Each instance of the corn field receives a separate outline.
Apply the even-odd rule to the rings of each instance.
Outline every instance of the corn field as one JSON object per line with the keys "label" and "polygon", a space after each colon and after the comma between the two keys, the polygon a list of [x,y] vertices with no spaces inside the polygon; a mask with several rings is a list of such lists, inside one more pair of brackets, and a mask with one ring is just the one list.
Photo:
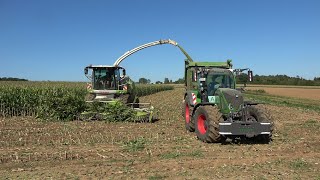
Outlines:
{"label": "corn field", "polygon": [[137,92],[137,96],[141,97],[144,96],[152,94],[163,91],[169,90],[173,90],[174,88],[173,86],[169,85],[136,85]]}
{"label": "corn field", "polygon": [[[45,120],[52,120],[67,121],[76,119],[78,115],[86,109],[85,97],[87,93],[86,88],[86,83],[80,82],[0,82],[0,117],[23,116],[33,116]],[[144,96],[167,90],[172,90],[174,86],[162,85],[137,85],[136,87],[138,96]]]}

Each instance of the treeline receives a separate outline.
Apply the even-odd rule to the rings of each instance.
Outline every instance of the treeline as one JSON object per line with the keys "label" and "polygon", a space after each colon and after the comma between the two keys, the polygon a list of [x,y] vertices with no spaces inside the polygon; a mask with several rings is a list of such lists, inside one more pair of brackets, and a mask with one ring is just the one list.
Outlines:
{"label": "treeline", "polygon": [[165,78],[163,82],[161,81],[151,82],[151,80],[146,78],[139,78],[139,81],[136,83],[141,84],[184,84],[184,78],[179,78],[179,79],[175,81],[171,80],[168,79],[170,78]]}
{"label": "treeline", "polygon": [[[320,77],[316,77],[312,80],[308,80],[299,76],[293,77],[292,77],[285,75],[267,75],[269,76],[263,75],[254,75],[253,80],[253,82],[248,82],[248,75],[244,73],[236,77],[238,85],[239,84],[253,84],[274,85],[285,85],[306,86],[320,86]],[[165,78],[163,82],[159,81],[155,82],[155,84],[184,84],[184,78],[179,78],[178,80],[174,81],[170,80],[169,78]],[[141,78],[140,78],[138,83],[143,84],[153,84],[149,79]]]}
{"label": "treeline", "polygon": [[29,81],[26,79],[17,78],[9,77],[3,77],[1,78],[0,76],[0,81]]}
{"label": "treeline", "polygon": [[[254,81],[249,83],[251,84],[255,84],[272,85],[287,85],[306,86],[320,86],[320,77],[316,77],[312,80],[308,80],[304,78],[298,76],[294,77],[292,77],[285,75],[267,75],[269,76],[261,75],[254,75],[253,80]],[[247,74],[243,74],[237,77],[237,83],[241,84],[245,84],[249,82],[248,81]]]}

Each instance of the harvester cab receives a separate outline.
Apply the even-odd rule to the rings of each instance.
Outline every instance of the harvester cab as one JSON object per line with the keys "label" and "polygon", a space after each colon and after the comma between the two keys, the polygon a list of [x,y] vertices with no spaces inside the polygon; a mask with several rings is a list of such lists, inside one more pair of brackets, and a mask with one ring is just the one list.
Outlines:
{"label": "harvester cab", "polygon": [[231,59],[226,62],[195,62],[185,61],[185,81],[186,91],[182,105],[183,107],[183,115],[185,118],[185,125],[187,130],[192,131],[196,131],[197,137],[204,142],[217,142],[224,138],[233,137],[244,137],[248,138],[257,137],[269,142],[271,138],[273,126],[271,118],[262,108],[261,106],[256,103],[245,101],[242,93],[236,89],[236,76],[244,71],[248,71],[248,77],[249,81],[253,81],[252,72],[249,68],[243,69],[232,69]]}
{"label": "harvester cab", "polygon": [[[126,76],[126,72],[124,68],[120,66],[94,65],[90,65],[86,67],[85,66],[84,72],[86,76],[86,77],[92,82],[88,83],[87,88],[91,95],[91,100],[112,100],[120,96],[121,95],[128,94],[132,88],[133,83],[130,79],[130,78]],[[123,102],[126,103],[128,102]]]}

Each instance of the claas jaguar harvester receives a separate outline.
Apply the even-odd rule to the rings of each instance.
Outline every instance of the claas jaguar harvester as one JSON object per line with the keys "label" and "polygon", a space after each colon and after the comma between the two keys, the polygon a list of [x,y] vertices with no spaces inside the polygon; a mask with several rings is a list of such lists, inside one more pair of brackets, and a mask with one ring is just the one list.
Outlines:
{"label": "claas jaguar harvester", "polygon": [[[90,103],[95,102],[114,103],[119,101],[131,107],[135,110],[139,112],[138,115],[142,117],[147,117],[150,121],[152,118],[152,113],[153,107],[148,103],[140,103],[137,95],[137,91],[135,87],[135,83],[127,76],[125,68],[121,67],[120,64],[121,62],[131,55],[143,49],[158,45],[169,44],[179,48],[181,52],[185,55],[187,59],[192,59],[177,42],[173,40],[168,39],[166,40],[161,40],[155,41],[141,45],[130,50],[126,52],[115,61],[113,65],[89,65],[84,68],[85,75],[90,81],[87,86],[89,94],[86,98],[87,102]],[[92,114],[99,114],[94,112],[85,112],[81,115]]]}
{"label": "claas jaguar harvester", "polygon": [[273,128],[273,124],[271,118],[263,108],[256,103],[245,101],[242,92],[236,89],[236,75],[240,74],[244,70],[248,71],[249,82],[253,80],[252,71],[248,69],[232,69],[231,59],[224,62],[197,62],[187,59],[185,62],[185,86],[186,90],[182,104],[183,108],[183,114],[185,121],[185,126],[187,130],[196,132],[197,137],[204,142],[210,143],[215,142],[220,142],[227,139],[235,139],[235,137],[240,137],[251,138],[255,137],[261,141],[268,143],[271,139]]}

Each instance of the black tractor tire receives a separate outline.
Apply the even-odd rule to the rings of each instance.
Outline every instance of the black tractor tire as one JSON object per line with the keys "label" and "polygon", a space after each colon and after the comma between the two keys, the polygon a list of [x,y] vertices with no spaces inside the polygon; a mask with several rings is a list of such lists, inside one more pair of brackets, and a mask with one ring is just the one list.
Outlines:
{"label": "black tractor tire", "polygon": [[218,108],[215,106],[207,105],[209,106],[201,106],[197,108],[194,116],[195,122],[195,131],[198,138],[199,139],[204,142],[209,143],[213,143],[220,142],[222,138],[220,134],[219,133],[219,122],[223,122],[223,117]]}
{"label": "black tractor tire", "polygon": [[251,106],[247,107],[247,110],[249,117],[252,120],[258,122],[271,123],[270,134],[259,135],[256,137],[257,141],[264,143],[270,143],[268,142],[272,141],[272,135],[274,128],[274,124],[273,119],[271,115],[263,105],[254,105],[256,106]]}
{"label": "black tractor tire", "polygon": [[187,98],[183,101],[183,105],[182,109],[185,122],[185,126],[188,131],[190,132],[194,132],[195,129],[194,120],[192,117],[192,110],[187,100]]}

